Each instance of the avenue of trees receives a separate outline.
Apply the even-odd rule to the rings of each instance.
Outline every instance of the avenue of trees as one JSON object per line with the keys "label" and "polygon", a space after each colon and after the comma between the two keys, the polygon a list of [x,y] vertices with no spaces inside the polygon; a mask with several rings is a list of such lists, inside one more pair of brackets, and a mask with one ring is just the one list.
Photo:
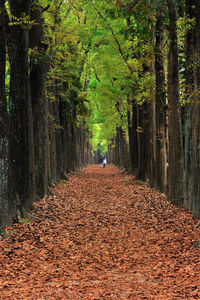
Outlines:
{"label": "avenue of trees", "polygon": [[106,154],[109,162],[134,174],[138,179],[148,181],[150,185],[167,194],[169,200],[174,204],[191,210],[195,216],[200,217],[200,102],[199,98],[200,80],[200,0],[139,0],[25,0],[1,0],[0,6],[0,228],[26,215],[28,211],[34,208],[34,202],[49,193],[51,185],[65,178],[66,173],[94,162],[95,153]]}
{"label": "avenue of trees", "polygon": [[[0,126],[0,216],[1,226],[11,223],[21,217],[27,216],[27,211],[33,209],[35,201],[40,199],[49,192],[49,187],[65,177],[66,172],[73,171],[87,164],[92,163],[91,148],[89,144],[88,132],[84,127],[84,115],[88,112],[81,94],[82,90],[80,80],[84,61],[79,56],[77,44],[70,40],[65,32],[62,33],[63,27],[67,27],[67,19],[62,25],[60,13],[62,2],[49,4],[38,1],[15,1],[1,1],[0,14]],[[49,8],[48,15],[46,21],[43,16]]]}
{"label": "avenue of trees", "polygon": [[[141,28],[140,22],[142,12],[146,17],[146,11],[154,8],[154,13],[149,16],[150,20],[145,22],[143,17],[142,25],[145,29],[145,36],[140,34],[137,40],[133,57],[137,57],[137,63],[141,61],[136,73],[133,66],[129,65],[132,72],[131,77],[133,79],[132,90],[127,96],[128,109],[127,110],[126,129],[123,128],[123,123],[119,124],[116,130],[116,135],[113,140],[113,144],[119,145],[114,148],[110,146],[110,157],[116,164],[129,169],[140,179],[148,180],[150,184],[168,195],[168,199],[174,204],[191,210],[195,216],[200,217],[200,130],[199,71],[200,49],[199,45],[200,23],[200,1],[169,1],[154,1],[155,6],[146,6],[141,2],[130,7],[126,26],[130,26],[133,22],[132,15],[137,18],[138,32]],[[123,6],[122,1],[118,1],[119,8]],[[130,32],[129,41],[134,39]],[[129,56],[125,55],[128,66]],[[148,75],[151,84],[147,81]],[[127,150],[130,155],[125,155]],[[123,135],[127,132],[128,136]]]}

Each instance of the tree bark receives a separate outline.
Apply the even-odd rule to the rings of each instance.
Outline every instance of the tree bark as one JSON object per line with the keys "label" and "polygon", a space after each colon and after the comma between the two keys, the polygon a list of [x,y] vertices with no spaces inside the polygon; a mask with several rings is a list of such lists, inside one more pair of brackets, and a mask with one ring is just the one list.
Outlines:
{"label": "tree bark", "polygon": [[14,192],[13,197],[17,197],[18,194],[23,206],[27,209],[31,209],[33,205],[33,201],[35,200],[35,188],[34,165],[33,127],[30,91],[29,76],[28,53],[28,34],[29,30],[23,19],[23,16],[28,17],[30,13],[31,0],[21,1],[11,0],[9,1],[11,14],[21,20],[16,22],[16,19],[13,19],[14,23],[11,28],[10,32],[11,36],[10,53],[10,67],[11,71],[10,78],[10,113],[11,127],[10,125],[11,133],[11,155],[12,173],[11,177],[14,188]]}
{"label": "tree bark", "polygon": [[137,107],[133,100],[129,100],[127,112],[128,127],[129,143],[129,159],[130,165],[129,169],[135,176],[138,170],[138,154],[137,127]]}
{"label": "tree bark", "polygon": [[200,2],[197,0],[195,0],[195,10],[196,26],[195,30],[196,50],[195,56],[196,60],[195,63],[196,75],[195,73],[196,81],[196,86],[197,92],[193,109],[192,116],[192,145],[193,143],[192,150],[192,209],[195,216],[200,217],[200,183],[199,185],[200,179],[200,98],[199,94],[200,88]]}
{"label": "tree bark", "polygon": [[133,165],[134,175],[136,175],[137,174],[139,165],[138,164],[139,155],[138,154],[139,149],[138,146],[137,129],[137,104],[133,103],[132,110],[132,129],[133,149],[133,153],[129,154],[133,156]]}
{"label": "tree bark", "polygon": [[49,167],[49,143],[48,120],[48,101],[45,96],[45,83],[47,67],[45,55],[46,55],[46,45],[44,39],[44,34],[43,29],[44,25],[44,21],[41,14],[41,7],[38,7],[34,2],[31,12],[31,20],[35,20],[36,24],[31,28],[30,33],[29,45],[32,50],[30,70],[31,97],[32,103],[33,117],[34,139],[35,167],[35,174],[36,192],[39,197],[43,198],[46,193],[48,189]]}
{"label": "tree bark", "polygon": [[156,33],[155,56],[155,64],[156,86],[155,96],[156,100],[156,187],[162,192],[166,192],[167,181],[166,170],[166,92],[165,81],[164,64],[164,60],[162,52],[163,42],[163,18],[164,12],[161,6],[157,12],[156,29]]}
{"label": "tree bark", "polygon": [[[57,140],[57,127],[59,123],[59,119],[58,106],[57,102],[54,100],[49,99],[49,131],[50,151],[50,173],[49,184],[54,183],[56,183],[58,179],[57,168],[57,150],[56,146]],[[51,87],[51,91],[53,94],[53,91],[54,87]]]}
{"label": "tree bark", "polygon": [[6,97],[5,84],[5,79],[6,57],[6,34],[5,25],[6,27],[5,20],[5,1],[1,1],[0,6],[0,63],[0,108],[0,237],[3,232],[2,226],[10,224],[12,221],[12,219],[15,215],[15,203],[11,202],[10,183],[9,185],[10,179],[10,172],[9,149],[9,118],[8,114]]}
{"label": "tree bark", "polygon": [[168,65],[168,121],[169,126],[168,130],[169,138],[169,168],[168,181],[169,179],[168,188],[168,197],[170,201],[174,204],[179,206],[183,206],[184,201],[183,166],[183,153],[182,140],[181,123],[180,112],[179,89],[179,72],[178,55],[177,36],[177,32],[176,15],[175,6],[173,0],[167,0],[169,15],[170,24],[169,25],[169,38],[170,46],[169,44]]}
{"label": "tree bark", "polygon": [[148,114],[148,103],[144,102],[143,105],[139,105],[138,107],[138,111],[137,120],[138,121],[137,126],[138,146],[138,169],[137,178],[144,181],[148,179],[148,172],[150,160],[149,159],[148,154],[150,150],[150,146],[149,139],[150,141],[150,136],[148,135],[149,131],[148,129],[149,125],[147,114]]}
{"label": "tree bark", "polygon": [[129,144],[129,148],[130,164],[129,170],[132,174],[134,171],[133,171],[134,169],[134,147],[133,134],[132,121],[132,117],[133,117],[131,112],[132,108],[132,100],[131,102],[128,98],[127,116],[128,128]]}
{"label": "tree bark", "polygon": [[[187,102],[184,108],[184,145],[185,179],[185,185],[186,191],[185,208],[192,210],[192,183],[191,179],[192,165],[192,120],[193,106],[192,102],[195,100],[193,96],[195,87],[194,75],[195,41],[195,30],[193,26],[187,30],[185,38],[185,48],[186,70],[186,76],[185,80],[186,90]],[[186,0],[186,17],[192,20],[195,16],[195,0]]]}

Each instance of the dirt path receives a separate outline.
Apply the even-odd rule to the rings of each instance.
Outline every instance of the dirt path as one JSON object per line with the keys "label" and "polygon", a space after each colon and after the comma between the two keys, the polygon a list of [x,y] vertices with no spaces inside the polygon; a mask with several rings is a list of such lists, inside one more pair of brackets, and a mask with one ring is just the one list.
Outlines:
{"label": "dirt path", "polygon": [[97,166],[91,166],[76,174],[70,174],[67,182],[63,181],[52,191],[56,194],[36,204],[38,209],[31,221],[15,225],[7,229],[13,236],[0,242],[0,299],[70,299],[74,300],[115,299],[200,299],[200,248],[191,247],[196,240],[200,239],[200,230],[194,228],[197,221],[192,218],[190,214],[169,204],[163,195],[149,188],[147,184],[135,181],[132,176],[122,173],[118,169],[108,166],[104,169]]}

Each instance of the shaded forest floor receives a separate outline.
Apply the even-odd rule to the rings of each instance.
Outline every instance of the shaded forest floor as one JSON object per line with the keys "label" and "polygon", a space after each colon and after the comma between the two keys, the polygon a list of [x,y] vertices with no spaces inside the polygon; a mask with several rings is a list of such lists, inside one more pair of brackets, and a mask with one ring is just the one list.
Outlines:
{"label": "shaded forest floor", "polygon": [[167,202],[164,195],[158,193],[146,184],[135,180],[132,176],[121,172],[116,168],[108,166],[104,169],[97,166],[90,166],[76,174],[68,174],[69,180],[63,181],[52,190],[55,195],[36,203],[37,209],[30,221],[26,220],[7,229],[11,237],[0,241],[0,299],[71,299],[75,300],[114,299],[200,299],[200,248],[195,247],[195,241],[200,240],[200,229],[194,227],[198,220],[192,218],[191,214],[175,207]]}

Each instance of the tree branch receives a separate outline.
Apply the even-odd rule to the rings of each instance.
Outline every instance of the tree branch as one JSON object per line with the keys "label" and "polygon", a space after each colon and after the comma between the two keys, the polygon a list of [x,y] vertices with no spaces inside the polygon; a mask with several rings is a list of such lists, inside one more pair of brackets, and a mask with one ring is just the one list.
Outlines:
{"label": "tree branch", "polygon": [[106,24],[107,26],[110,30],[112,34],[113,38],[115,41],[118,47],[119,52],[121,55],[131,74],[132,76],[133,72],[133,71],[131,67],[128,63],[128,61],[121,47],[120,43],[117,38],[110,24],[108,24],[105,18],[97,8],[94,4],[93,2],[92,4],[94,8],[98,14],[103,20]]}

